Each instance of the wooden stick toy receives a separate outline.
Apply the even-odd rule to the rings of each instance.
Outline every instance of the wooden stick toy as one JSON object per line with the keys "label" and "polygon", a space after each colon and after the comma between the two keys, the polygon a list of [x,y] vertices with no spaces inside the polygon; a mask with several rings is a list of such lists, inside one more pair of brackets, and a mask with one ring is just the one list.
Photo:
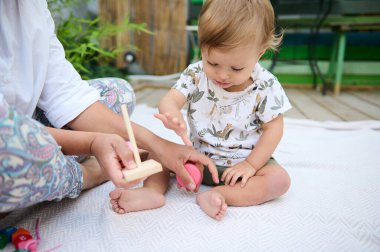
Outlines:
{"label": "wooden stick toy", "polygon": [[133,153],[135,162],[137,167],[133,169],[124,169],[123,171],[124,179],[128,182],[143,178],[159,172],[162,171],[162,165],[156,161],[151,159],[146,161],[142,162],[141,161],[135,139],[131,124],[129,118],[128,112],[125,104],[121,105],[121,110],[123,115],[124,121],[127,131],[132,148]]}

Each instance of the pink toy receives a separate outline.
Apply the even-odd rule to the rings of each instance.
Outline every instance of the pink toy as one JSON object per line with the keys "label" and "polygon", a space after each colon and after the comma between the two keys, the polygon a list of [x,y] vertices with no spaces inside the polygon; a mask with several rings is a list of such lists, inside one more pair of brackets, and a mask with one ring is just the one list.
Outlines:
{"label": "pink toy", "polygon": [[38,241],[33,239],[29,239],[25,240],[21,240],[17,243],[15,245],[16,249],[19,250],[23,250],[32,252],[36,252],[37,250]]}
{"label": "pink toy", "polygon": [[[193,179],[193,180],[196,184],[197,187],[201,182],[201,176],[200,172],[198,168],[195,164],[189,162],[185,164],[185,167],[186,169]],[[184,187],[184,184],[180,177],[177,174],[176,178],[178,183],[180,187]]]}

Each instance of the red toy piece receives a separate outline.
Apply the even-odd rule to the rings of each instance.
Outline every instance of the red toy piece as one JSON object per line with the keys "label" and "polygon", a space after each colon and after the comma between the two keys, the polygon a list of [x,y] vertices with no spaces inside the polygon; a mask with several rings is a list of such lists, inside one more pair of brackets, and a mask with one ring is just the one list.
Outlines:
{"label": "red toy piece", "polygon": [[[198,187],[201,182],[201,176],[200,172],[198,168],[194,163],[189,162],[184,165],[186,169],[193,179],[197,187]],[[180,187],[184,187],[184,184],[180,177],[177,175],[176,177],[178,184]]]}
{"label": "red toy piece", "polygon": [[37,245],[38,241],[33,239],[33,238],[29,231],[23,228],[18,228],[12,235],[12,242],[17,250],[27,250],[31,252],[35,252],[37,249]]}
{"label": "red toy piece", "polygon": [[12,235],[12,239],[11,240],[14,245],[15,243],[15,241],[18,236],[23,235],[29,236],[32,237],[30,231],[27,230],[23,228],[21,228],[17,229]]}
{"label": "red toy piece", "polygon": [[34,238],[31,235],[27,234],[21,234],[17,236],[13,239],[12,238],[12,243],[13,243],[16,249],[21,249],[22,246],[23,248],[23,243],[29,240],[31,240]]}

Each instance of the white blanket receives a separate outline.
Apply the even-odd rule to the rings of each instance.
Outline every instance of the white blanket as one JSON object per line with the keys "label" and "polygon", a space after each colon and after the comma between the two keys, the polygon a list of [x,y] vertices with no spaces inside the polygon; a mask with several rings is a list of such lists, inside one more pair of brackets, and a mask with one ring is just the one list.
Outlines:
{"label": "white blanket", "polygon": [[[178,189],[174,185],[174,178],[167,194],[166,206],[158,209],[119,215],[110,210],[108,195],[114,186],[109,182],[84,193],[77,199],[66,199],[60,202],[49,202],[14,212],[0,222],[0,228],[10,224],[34,231],[35,220],[40,219],[40,234],[42,239],[39,245],[39,251],[45,251],[61,244],[59,251],[235,251],[380,251],[380,132],[372,129],[380,129],[380,121],[337,123],[331,122],[323,123],[304,120],[286,119],[285,124],[285,134],[274,156],[288,171],[292,180],[291,189],[279,199],[258,206],[244,207],[229,207],[227,214],[223,220],[218,222],[205,215],[195,202],[195,195]],[[163,128],[160,122],[152,117],[155,110],[139,105],[132,116],[132,120],[171,140],[179,142],[179,138],[173,133]],[[13,246],[9,245],[4,251],[13,251]],[[201,186],[201,191],[208,190],[207,186]]]}

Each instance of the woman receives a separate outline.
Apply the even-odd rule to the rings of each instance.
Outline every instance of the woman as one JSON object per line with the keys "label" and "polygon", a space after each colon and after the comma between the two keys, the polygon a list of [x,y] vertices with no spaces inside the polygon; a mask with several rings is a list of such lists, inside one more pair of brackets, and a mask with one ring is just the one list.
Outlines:
{"label": "woman", "polygon": [[[118,187],[129,187],[139,182],[127,183],[123,180],[122,168],[135,168],[133,156],[126,143],[128,137],[122,118],[119,114],[121,104],[127,104],[129,112],[133,110],[135,103],[134,93],[127,82],[116,79],[103,79],[87,82],[82,80],[74,68],[65,58],[64,49],[54,33],[54,23],[45,1],[14,0],[16,1],[0,1],[0,214],[19,208],[26,207],[44,201],[59,200],[65,197],[77,198],[82,190],[91,188],[109,179]],[[187,186],[188,190],[194,191],[198,190],[183,165],[187,161],[200,162],[207,166],[217,179],[216,169],[212,161],[192,148],[172,143],[163,139],[138,124],[133,124],[136,141],[140,148],[148,150],[164,165],[180,176]],[[78,155],[91,155],[96,156],[81,163],[78,162]],[[43,126],[41,122],[54,127]]]}

